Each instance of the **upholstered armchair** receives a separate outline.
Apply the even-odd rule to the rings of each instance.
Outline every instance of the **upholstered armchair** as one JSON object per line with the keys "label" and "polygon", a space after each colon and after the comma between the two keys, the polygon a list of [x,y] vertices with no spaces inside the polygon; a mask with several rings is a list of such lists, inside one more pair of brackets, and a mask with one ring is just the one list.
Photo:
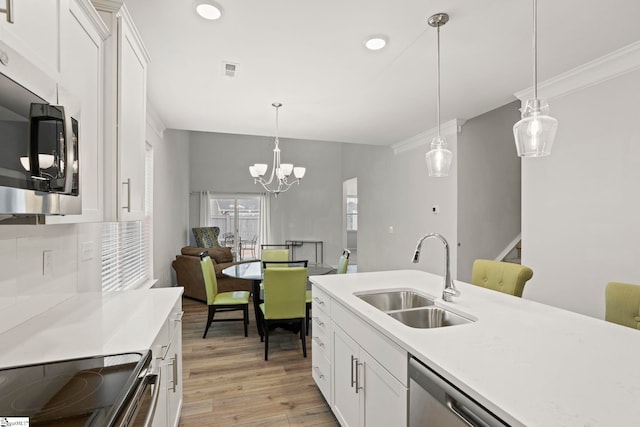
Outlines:
{"label": "upholstered armchair", "polygon": [[233,261],[233,256],[229,248],[218,248],[214,247],[208,248],[187,246],[182,248],[181,252],[172,263],[172,267],[176,272],[177,284],[184,287],[184,296],[204,302],[206,302],[207,298],[205,284],[201,267],[199,254],[204,251],[208,251],[214,266],[219,292],[247,291],[251,291],[252,281],[230,277],[223,274],[222,270],[230,266],[242,263]]}
{"label": "upholstered armchair", "polygon": [[611,282],[607,284],[605,293],[606,303],[606,309],[605,320],[625,326],[637,329],[640,329],[640,285],[616,282]]}
{"label": "upholstered armchair", "polygon": [[220,232],[220,228],[216,226],[212,227],[200,227],[192,228],[192,232],[195,239],[196,247],[209,248],[218,248],[222,247],[219,243],[218,239]]}
{"label": "upholstered armchair", "polygon": [[522,297],[523,292],[526,282],[533,277],[533,271],[528,267],[521,265],[512,263],[489,260],[478,259],[474,261],[472,269],[472,276],[471,283],[478,286],[509,294],[519,297]]}

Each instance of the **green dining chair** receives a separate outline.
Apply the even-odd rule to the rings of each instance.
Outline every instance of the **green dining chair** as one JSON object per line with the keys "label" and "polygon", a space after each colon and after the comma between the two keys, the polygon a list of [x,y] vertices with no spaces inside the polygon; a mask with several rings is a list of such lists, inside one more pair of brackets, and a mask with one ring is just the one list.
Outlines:
{"label": "green dining chair", "polygon": [[290,258],[290,249],[263,249],[261,252],[261,261],[288,261]]}
{"label": "green dining chair", "polygon": [[[250,293],[246,291],[222,292],[218,292],[217,280],[213,263],[207,251],[205,251],[200,254],[200,262],[204,280],[207,299],[208,311],[208,317],[207,322],[203,336],[205,338],[211,323],[215,322],[230,321],[244,321],[244,336],[248,337],[248,325],[249,321],[248,312],[249,297]],[[216,312],[238,311],[243,310],[243,318],[233,318],[213,319]]]}
{"label": "green dining chair", "polygon": [[471,284],[520,297],[522,296],[525,284],[533,275],[533,271],[528,267],[518,264],[498,261],[478,259],[473,262]]}
{"label": "green dining chair", "polygon": [[640,329],[640,285],[631,284],[616,282],[611,282],[606,285],[605,293],[606,307],[605,320],[611,322],[636,329]]}
{"label": "green dining chair", "polygon": [[347,249],[344,249],[342,254],[340,258],[339,259],[338,265],[336,270],[336,274],[346,274],[349,262],[349,257],[351,252]]}
{"label": "green dining chair", "polygon": [[273,321],[300,321],[300,338],[302,342],[303,354],[307,358],[305,330],[306,319],[305,314],[305,295],[307,283],[307,267],[271,267],[264,270],[263,276],[264,290],[264,302],[260,304],[264,332],[265,354],[265,361],[268,360],[269,326]]}
{"label": "green dining chair", "polygon": [[[336,269],[336,274],[346,274],[347,272],[349,261],[350,252],[348,249],[344,249],[342,254],[339,260],[338,265]],[[306,336],[309,332],[309,326],[311,322],[310,314],[312,303],[312,291],[307,289],[306,296]]]}

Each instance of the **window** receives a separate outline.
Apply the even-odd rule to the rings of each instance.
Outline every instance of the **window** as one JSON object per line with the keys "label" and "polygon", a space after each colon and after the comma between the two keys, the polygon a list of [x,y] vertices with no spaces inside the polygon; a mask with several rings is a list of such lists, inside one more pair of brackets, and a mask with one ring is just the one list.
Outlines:
{"label": "window", "polygon": [[357,196],[346,196],[346,229],[349,231],[357,231],[358,227],[358,217],[357,210],[358,200]]}
{"label": "window", "polygon": [[153,151],[151,146],[147,144],[145,154],[145,216],[143,221],[103,223],[101,259],[102,267],[102,291],[116,291],[137,288],[153,277],[152,251],[153,219]]}
{"label": "window", "polygon": [[102,291],[124,290],[135,288],[148,278],[145,263],[145,252],[143,244],[143,226],[141,221],[133,221],[129,222],[103,223],[102,242]]}
{"label": "window", "polygon": [[235,253],[239,255],[239,259],[253,258],[257,257],[256,248],[259,240],[260,220],[260,195],[214,195],[209,198],[209,208],[210,216],[208,224],[220,227],[219,243],[223,246],[230,247]]}

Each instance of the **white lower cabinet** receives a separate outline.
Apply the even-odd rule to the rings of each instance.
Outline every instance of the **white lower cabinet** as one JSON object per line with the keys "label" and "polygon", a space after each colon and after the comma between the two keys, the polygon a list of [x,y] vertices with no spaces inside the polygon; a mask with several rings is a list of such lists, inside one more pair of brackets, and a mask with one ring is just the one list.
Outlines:
{"label": "white lower cabinet", "polygon": [[311,313],[312,347],[312,375],[327,402],[331,403],[331,365],[330,361],[332,356],[330,327],[331,323],[330,314],[330,297],[315,286],[312,289],[312,309]]}
{"label": "white lower cabinet", "polygon": [[182,327],[181,322],[182,318],[181,301],[178,301],[157,337],[152,348],[154,369],[160,369],[160,383],[156,385],[160,390],[153,423],[153,427],[178,427],[182,403]]}
{"label": "white lower cabinet", "polygon": [[334,403],[332,409],[342,426],[364,426],[369,427],[382,426],[404,426],[407,422],[407,388],[393,376],[351,337],[339,327],[333,324],[333,346],[334,350],[333,367],[333,379]]}
{"label": "white lower cabinet", "polygon": [[314,284],[313,291],[312,317],[313,339],[312,343],[312,375],[339,422],[344,427],[374,427],[407,426],[408,392],[408,382],[407,375],[408,353],[356,316],[341,304],[331,298]]}

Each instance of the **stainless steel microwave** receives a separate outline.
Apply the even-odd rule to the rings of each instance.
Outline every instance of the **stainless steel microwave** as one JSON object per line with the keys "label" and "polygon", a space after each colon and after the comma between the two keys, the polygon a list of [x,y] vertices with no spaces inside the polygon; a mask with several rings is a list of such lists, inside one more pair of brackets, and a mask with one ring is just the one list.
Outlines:
{"label": "stainless steel microwave", "polygon": [[[78,152],[79,138],[78,117],[73,117],[73,111],[79,112],[77,107],[69,108],[59,105],[53,105],[5,74],[0,70],[0,219],[14,218],[19,222],[37,223],[45,215],[81,214],[81,207],[79,174],[80,168]],[[28,217],[37,219],[20,221]]]}

